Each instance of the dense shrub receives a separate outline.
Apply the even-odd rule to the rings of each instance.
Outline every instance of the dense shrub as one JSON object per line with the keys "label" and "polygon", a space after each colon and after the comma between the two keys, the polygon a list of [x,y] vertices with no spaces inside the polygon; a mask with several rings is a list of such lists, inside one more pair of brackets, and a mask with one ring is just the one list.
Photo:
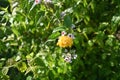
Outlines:
{"label": "dense shrub", "polygon": [[120,0],[34,0],[9,0],[11,5],[11,9],[12,13],[9,13],[6,9],[0,12],[3,15],[1,20],[5,20],[4,22],[0,21],[0,76],[0,80],[119,80],[120,78]]}

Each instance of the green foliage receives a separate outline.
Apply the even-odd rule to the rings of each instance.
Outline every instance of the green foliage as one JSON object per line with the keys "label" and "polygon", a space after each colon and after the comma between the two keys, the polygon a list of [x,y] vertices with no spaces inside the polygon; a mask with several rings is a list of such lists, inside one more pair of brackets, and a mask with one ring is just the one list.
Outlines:
{"label": "green foliage", "polygon": [[[0,13],[0,24],[0,80],[119,80],[120,78],[120,1],[118,0],[60,0],[49,0],[52,2],[44,2],[47,0],[41,0],[40,4],[35,4],[34,0],[9,0],[11,5],[12,13],[9,13],[6,9],[2,7]],[[75,37],[73,40],[74,44],[73,44],[72,48],[61,48],[56,45],[62,30],[68,33],[72,33]],[[68,61],[68,55],[69,56],[73,58]],[[67,55],[67,60],[66,58]]]}

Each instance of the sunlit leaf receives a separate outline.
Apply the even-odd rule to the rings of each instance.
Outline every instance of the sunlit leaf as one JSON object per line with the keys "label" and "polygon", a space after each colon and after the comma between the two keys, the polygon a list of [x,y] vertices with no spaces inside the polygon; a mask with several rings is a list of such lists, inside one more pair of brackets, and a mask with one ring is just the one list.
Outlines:
{"label": "sunlit leaf", "polygon": [[56,32],[52,33],[48,38],[49,39],[57,39],[58,37],[59,35],[60,37],[60,33],[58,32],[54,33]]}
{"label": "sunlit leaf", "polygon": [[3,67],[2,72],[4,75],[7,75],[9,68],[10,67]]}
{"label": "sunlit leaf", "polygon": [[12,30],[14,34],[18,37],[19,35],[19,31],[14,27],[12,27]]}
{"label": "sunlit leaf", "polygon": [[25,79],[28,80],[32,80],[32,76],[29,76]]}
{"label": "sunlit leaf", "polygon": [[65,31],[67,29],[64,27],[56,27],[58,28],[54,28],[53,33],[60,31]]}
{"label": "sunlit leaf", "polygon": [[25,62],[20,62],[20,64],[19,62],[17,66],[18,70],[20,70],[21,72],[25,72],[27,68],[27,66]]}

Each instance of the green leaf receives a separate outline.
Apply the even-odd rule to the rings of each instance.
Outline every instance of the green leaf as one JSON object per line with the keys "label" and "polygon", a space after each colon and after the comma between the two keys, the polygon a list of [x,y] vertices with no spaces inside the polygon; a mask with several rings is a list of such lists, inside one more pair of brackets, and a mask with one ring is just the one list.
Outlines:
{"label": "green leaf", "polygon": [[16,42],[11,42],[10,45],[14,46],[18,46],[18,43]]}
{"label": "green leaf", "polygon": [[27,66],[25,62],[20,62],[20,64],[19,62],[17,66],[18,70],[20,70],[21,72],[25,72],[27,68]]}
{"label": "green leaf", "polygon": [[32,80],[32,76],[29,76],[25,79],[28,80]]}
{"label": "green leaf", "polygon": [[106,45],[113,46],[113,39],[112,38],[108,38],[106,41]]}
{"label": "green leaf", "polygon": [[88,23],[90,21],[90,17],[86,15],[85,18]]}
{"label": "green leaf", "polygon": [[58,28],[54,28],[53,33],[60,31],[65,31],[67,29],[64,27],[56,27]]}
{"label": "green leaf", "polygon": [[33,62],[35,64],[33,65],[40,66],[44,66],[45,68],[45,63],[43,61],[40,57],[36,57]]}
{"label": "green leaf", "polygon": [[71,16],[65,16],[64,19],[64,25],[67,27],[71,27],[72,23],[72,21],[70,17]]}
{"label": "green leaf", "polygon": [[5,76],[8,72],[9,68],[10,67],[3,67],[2,72]]}
{"label": "green leaf", "polygon": [[88,40],[88,45],[92,47],[94,43],[92,42],[94,41]]}
{"label": "green leaf", "polygon": [[14,34],[18,37],[19,35],[19,31],[14,27],[12,27],[12,30]]}
{"label": "green leaf", "polygon": [[87,4],[87,0],[83,0],[83,3],[84,7],[87,7],[88,3]]}
{"label": "green leaf", "polygon": [[95,6],[94,1],[91,1],[90,5],[93,12],[95,11]]}
{"label": "green leaf", "polygon": [[61,34],[58,32],[54,33],[52,33],[49,37],[48,39],[54,39],[59,38],[57,37]]}

